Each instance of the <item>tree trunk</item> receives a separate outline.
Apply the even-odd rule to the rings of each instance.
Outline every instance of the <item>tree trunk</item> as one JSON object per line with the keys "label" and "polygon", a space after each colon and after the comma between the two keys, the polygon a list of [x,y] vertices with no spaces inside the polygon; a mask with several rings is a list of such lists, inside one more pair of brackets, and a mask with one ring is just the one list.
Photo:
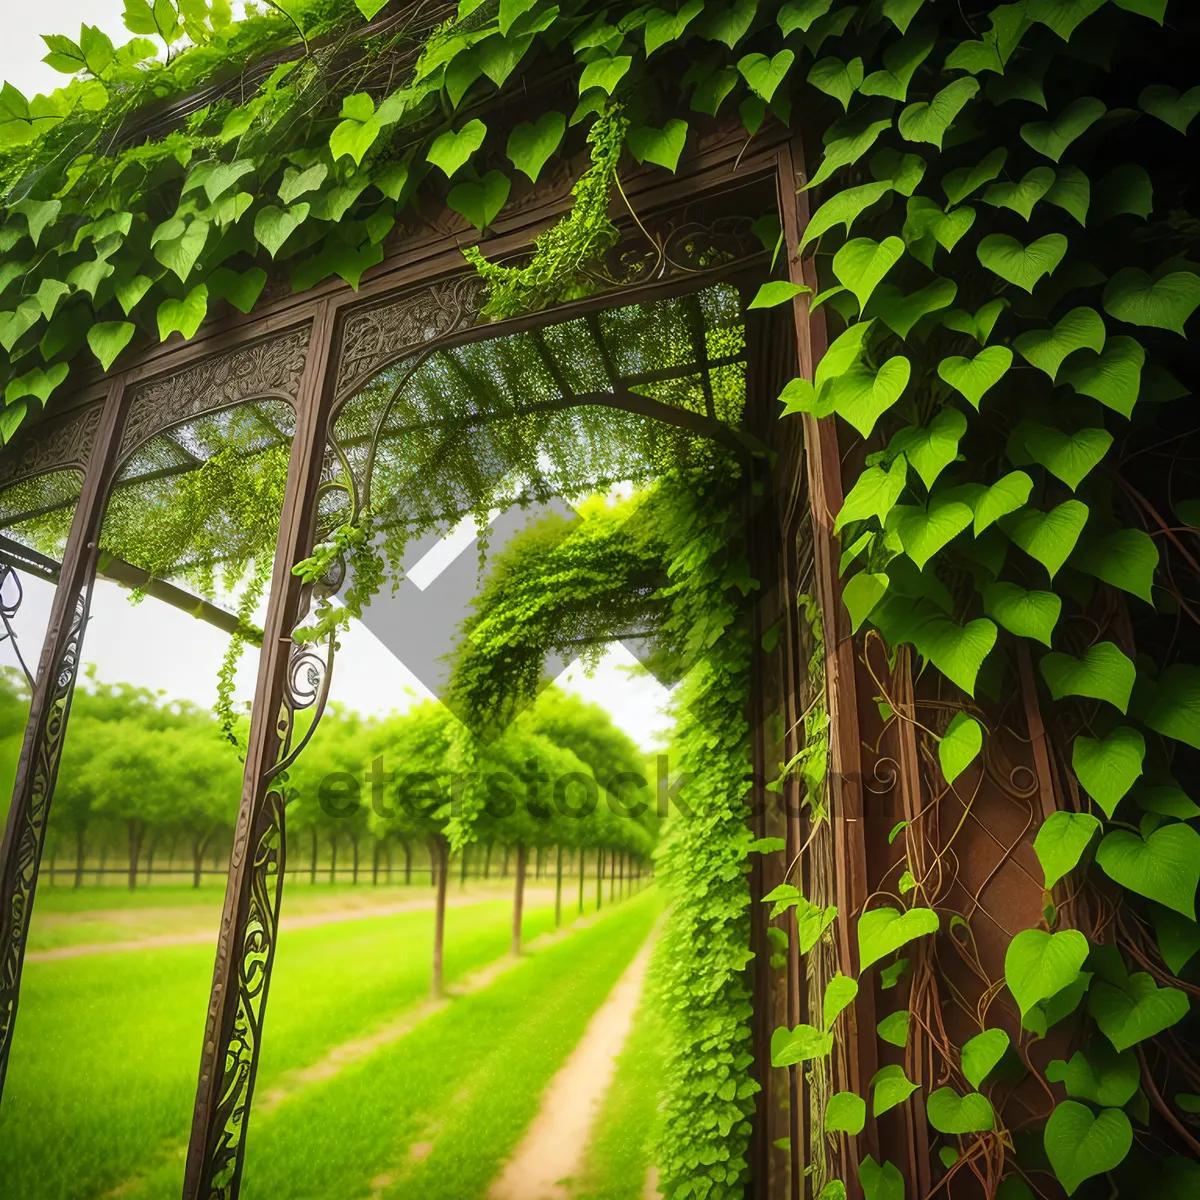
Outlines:
{"label": "tree trunk", "polygon": [[579,874],[578,885],[578,913],[582,915],[584,904],[584,895],[586,871],[585,868],[585,858],[583,849],[581,846],[578,856],[578,870]]}
{"label": "tree trunk", "polygon": [[618,894],[622,900],[625,896],[625,855],[621,854],[619,858],[619,873]]}
{"label": "tree trunk", "polygon": [[493,847],[492,843],[488,842],[486,846],[484,869],[484,880],[490,879],[490,864]]}
{"label": "tree trunk", "polygon": [[542,876],[543,858],[543,848],[539,846],[535,852],[536,856],[535,863],[535,881],[540,881]]}
{"label": "tree trunk", "polygon": [[310,865],[310,885],[315,885],[317,873],[318,859],[318,836],[315,826],[312,830],[312,839]]}
{"label": "tree trunk", "polygon": [[460,875],[460,888],[465,889],[468,873],[468,848],[465,844],[461,852]]}
{"label": "tree trunk", "polygon": [[407,840],[403,843],[405,855],[405,886],[411,886],[412,862],[412,850],[411,843]]}
{"label": "tree trunk", "polygon": [[432,994],[435,999],[440,999],[443,994],[445,909],[446,905],[447,860],[448,856],[445,840],[438,836],[429,838],[429,848],[431,864],[437,863],[440,868],[436,870],[437,880],[432,976]]}
{"label": "tree trunk", "polygon": [[509,860],[511,851],[511,847],[506,844],[502,868],[502,878],[507,878],[509,871]]}
{"label": "tree trunk", "polygon": [[359,874],[359,842],[358,838],[352,838],[352,885],[357,887]]}
{"label": "tree trunk", "polygon": [[602,848],[597,850],[597,857],[596,868],[597,872],[596,899],[596,910],[598,911],[602,908],[603,892],[603,876],[604,852]]}
{"label": "tree trunk", "polygon": [[331,885],[336,883],[337,842],[337,838],[332,835],[330,839],[331,848],[330,881]]}
{"label": "tree trunk", "polygon": [[616,875],[616,853],[614,852],[609,857],[609,898],[611,904],[615,899]]}
{"label": "tree trunk", "polygon": [[521,950],[521,940],[525,879],[527,866],[527,849],[523,842],[517,842],[517,848],[513,913],[512,942],[511,952],[514,956],[519,955]]}
{"label": "tree trunk", "polygon": [[373,845],[372,880],[372,886],[378,886],[379,878],[380,856],[380,844],[376,840]]}
{"label": "tree trunk", "polygon": [[76,831],[76,856],[73,888],[79,889],[82,885],[85,863],[86,851],[84,827],[79,827]]}
{"label": "tree trunk", "polygon": [[197,889],[201,886],[203,855],[208,843],[214,834],[210,833],[201,838],[197,838],[193,843],[193,888]]}
{"label": "tree trunk", "polygon": [[128,885],[131,890],[136,889],[137,875],[137,866],[144,834],[144,830],[137,820],[132,819],[127,822],[128,834],[129,863],[128,870]]}
{"label": "tree trunk", "polygon": [[555,920],[556,929],[561,927],[562,903],[563,861],[562,848],[560,844],[557,848],[556,881]]}
{"label": "tree trunk", "polygon": [[157,845],[157,837],[152,835],[149,841],[147,856],[147,864],[146,875],[148,884],[153,884],[153,864],[155,852]]}

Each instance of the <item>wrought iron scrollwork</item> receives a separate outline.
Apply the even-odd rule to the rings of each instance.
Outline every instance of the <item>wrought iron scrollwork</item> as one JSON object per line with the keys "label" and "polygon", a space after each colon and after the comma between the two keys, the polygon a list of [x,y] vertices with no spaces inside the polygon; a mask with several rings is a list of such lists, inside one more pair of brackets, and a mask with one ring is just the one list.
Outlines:
{"label": "wrought iron scrollwork", "polygon": [[0,642],[8,641],[30,686],[34,685],[34,676],[30,671],[21,652],[17,635],[12,623],[23,601],[23,587],[17,571],[8,563],[0,562],[0,621],[4,631],[0,636]]}

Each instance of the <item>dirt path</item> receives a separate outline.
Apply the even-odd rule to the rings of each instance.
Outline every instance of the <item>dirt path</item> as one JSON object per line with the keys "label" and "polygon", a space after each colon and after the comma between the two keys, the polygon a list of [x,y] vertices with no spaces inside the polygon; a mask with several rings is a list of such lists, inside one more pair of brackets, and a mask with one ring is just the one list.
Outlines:
{"label": "dirt path", "polygon": [[583,1037],[549,1085],[543,1097],[540,1110],[514,1154],[488,1192],[488,1200],[570,1200],[566,1181],[578,1173],[602,1102],[614,1076],[616,1061],[631,1031],[658,929],[652,932],[587,1027]]}
{"label": "dirt path", "polygon": [[[24,957],[25,962],[49,962],[103,954],[197,945],[215,945],[216,932],[215,925],[204,929],[130,939],[85,943],[29,952]],[[328,925],[430,910],[434,907],[434,899],[428,898],[382,905],[350,907],[283,917],[281,924],[282,931],[304,930]],[[462,908],[502,898],[491,895],[468,895],[447,898],[447,908]],[[527,896],[535,900],[546,898],[537,892],[530,892]],[[219,919],[219,912],[214,912],[214,921]],[[546,893],[553,898],[553,891]]]}

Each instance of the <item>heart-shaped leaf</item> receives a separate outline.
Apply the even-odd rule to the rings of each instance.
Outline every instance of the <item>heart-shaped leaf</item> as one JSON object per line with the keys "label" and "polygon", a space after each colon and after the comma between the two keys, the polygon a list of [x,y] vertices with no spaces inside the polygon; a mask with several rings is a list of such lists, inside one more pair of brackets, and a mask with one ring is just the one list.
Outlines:
{"label": "heart-shaped leaf", "polygon": [[1137,1092],[1140,1080],[1140,1066],[1136,1055],[1131,1052],[1116,1053],[1105,1043],[1097,1039],[1086,1056],[1077,1050],[1069,1062],[1059,1059],[1050,1061],[1046,1069],[1047,1081],[1064,1083],[1068,1094],[1072,1098],[1088,1100],[1102,1107],[1119,1107],[1125,1105]]}
{"label": "heart-shaped leaf", "polygon": [[783,49],[770,58],[763,54],[755,53],[746,55],[738,61],[737,68],[753,92],[769,103],[793,65],[795,55],[790,49]]}
{"label": "heart-shaped leaf", "polygon": [[279,199],[286,205],[290,205],[302,195],[319,188],[326,178],[329,169],[325,163],[318,162],[302,171],[295,167],[289,167],[285,170],[283,179],[278,190]]}
{"label": "heart-shaped leaf", "polygon": [[1043,371],[1054,381],[1064,359],[1076,350],[1089,349],[1098,354],[1105,347],[1105,329],[1103,320],[1093,308],[1078,307],[1065,314],[1052,329],[1030,331],[1015,338],[1013,345],[1030,364]]}
{"label": "heart-shaped leaf", "polygon": [[845,1091],[832,1095],[826,1103],[823,1121],[825,1132],[843,1132],[855,1135],[861,1133],[865,1125],[866,1107],[864,1099],[853,1092]]}
{"label": "heart-shaped leaf", "polygon": [[25,397],[32,396],[44,404],[49,400],[50,396],[66,378],[69,372],[68,363],[59,363],[47,369],[36,367],[25,374],[10,381],[6,386],[4,395],[5,405],[12,405]]}
{"label": "heart-shaped leaf", "polygon": [[1005,346],[986,347],[972,358],[953,356],[942,359],[937,368],[939,376],[968,399],[977,410],[983,397],[1010,369],[1013,359],[1012,351]]}
{"label": "heart-shaped leaf", "polygon": [[800,253],[812,241],[831,228],[842,225],[848,234],[852,225],[860,214],[894,189],[891,179],[880,182],[865,184],[842,190],[823,203],[810,219],[804,231],[799,247]]}
{"label": "heart-shaped leaf", "polygon": [[1039,667],[1054,699],[1059,700],[1067,696],[1080,696],[1108,701],[1125,714],[1137,674],[1134,665],[1112,642],[1101,642],[1092,646],[1079,659],[1056,651],[1042,657]]}
{"label": "heart-shaped leaf", "polygon": [[1091,197],[1091,186],[1087,176],[1080,168],[1073,166],[1060,167],[1056,173],[1054,184],[1045,196],[1047,203],[1060,207],[1070,215],[1082,226],[1086,226]]}
{"label": "heart-shaped leaf", "polygon": [[1190,960],[1200,949],[1200,925],[1167,908],[1152,904],[1151,909],[1155,927],[1156,939],[1164,960],[1175,975],[1179,975]]}
{"label": "heart-shaped leaf", "polygon": [[982,748],[983,730],[977,721],[964,712],[960,712],[955,715],[938,745],[938,757],[946,782],[952,784],[958,777],[978,756]]}
{"label": "heart-shaped leaf", "polygon": [[902,111],[898,121],[898,131],[907,141],[933,143],[940,151],[946,131],[965,106],[979,91],[980,86],[977,80],[968,76],[955,80],[935,94],[930,101],[911,104]]}
{"label": "heart-shaped leaf", "polygon": [[1014,543],[1044,566],[1052,580],[1073,551],[1087,521],[1090,510],[1078,500],[1068,500],[1046,513],[1028,507],[1000,519],[1000,526]]}
{"label": "heart-shaped leaf", "polygon": [[897,535],[905,551],[920,570],[929,559],[972,523],[973,513],[968,505],[958,501],[932,498],[928,506],[897,505],[887,519],[887,528]]}
{"label": "heart-shaped leaf", "polygon": [[904,1102],[919,1086],[909,1081],[901,1065],[889,1065],[876,1072],[871,1081],[873,1116],[877,1117]]}
{"label": "heart-shaped leaf", "polygon": [[975,682],[982,663],[995,644],[997,629],[993,622],[981,617],[962,626],[940,612],[921,622],[913,631],[911,641],[920,654],[929,660],[949,679],[970,695],[974,695]]}
{"label": "heart-shaped leaf", "polygon": [[1088,1011],[1118,1053],[1169,1028],[1184,1018],[1190,1007],[1187,992],[1171,987],[1158,988],[1147,972],[1130,975],[1120,986],[1111,981],[1097,980],[1089,993]]}
{"label": "heart-shaped leaf", "polygon": [[997,178],[1007,159],[1007,149],[1000,147],[993,150],[974,167],[951,170],[944,175],[942,182],[943,189],[951,205],[956,205],[969,196],[983,184]]}
{"label": "heart-shaped leaf", "polygon": [[[1022,421],[1010,436],[1009,457],[1019,465],[1031,460],[1043,466],[1074,491],[1103,458],[1113,443],[1112,435],[1102,429],[1084,429],[1070,435],[1033,421]],[[1018,448],[1023,449],[1024,455],[1018,454]]]}
{"label": "heart-shaped leaf", "polygon": [[1127,830],[1115,830],[1106,835],[1097,851],[1096,862],[1116,883],[1194,920],[1196,887],[1200,881],[1200,834],[1184,823],[1172,823],[1156,829],[1145,839]]}
{"label": "heart-shaped leaf", "polygon": [[997,298],[986,303],[973,315],[959,309],[953,309],[943,317],[942,322],[946,327],[972,337],[981,345],[986,345],[994,328],[995,324],[1007,303],[1003,298]]}
{"label": "heart-shaped leaf", "polygon": [[1053,592],[1027,590],[1016,584],[1005,582],[996,582],[983,589],[984,611],[1005,629],[1017,636],[1033,638],[1049,646],[1053,630],[1061,613],[1062,599]]}
{"label": "heart-shaped leaf", "polygon": [[881,958],[917,937],[937,932],[939,925],[938,915],[929,908],[914,908],[903,912],[891,907],[880,907],[863,913],[858,922],[859,967],[861,972]]}
{"label": "heart-shaped leaf", "polygon": [[1193,87],[1181,95],[1176,89],[1165,85],[1152,85],[1145,88],[1139,96],[1138,103],[1142,110],[1164,122],[1185,135],[1191,122],[1200,111],[1200,86]]}
{"label": "heart-shaped leaf", "polygon": [[777,20],[780,29],[785,37],[795,31],[808,32],[814,21],[827,14],[834,0],[791,0],[780,9]]}
{"label": "heart-shaped leaf", "polygon": [[985,203],[998,207],[1009,208],[1028,221],[1037,202],[1046,196],[1055,183],[1054,169],[1047,167],[1038,167],[1031,170],[1018,183],[997,183],[988,188],[982,198]]}
{"label": "heart-shaped leaf", "polygon": [[879,417],[900,399],[910,379],[911,365],[908,359],[900,354],[889,359],[875,373],[864,363],[859,363],[830,382],[828,389],[828,399],[834,410],[858,430],[865,437],[869,437]]}
{"label": "heart-shaped leaf", "polygon": [[1056,1176],[1069,1197],[1088,1179],[1111,1170],[1124,1160],[1132,1145],[1133,1133],[1129,1119],[1120,1109],[1106,1108],[1095,1118],[1089,1107],[1072,1100],[1067,1100],[1057,1105],[1047,1122],[1044,1133],[1045,1149]]}
{"label": "heart-shaped leaf", "polygon": [[1043,868],[1046,890],[1051,889],[1076,866],[1101,824],[1098,818],[1090,814],[1058,811],[1051,814],[1042,824],[1035,838],[1034,849]]}
{"label": "heart-shaped leaf", "polygon": [[517,125],[509,136],[506,151],[508,157],[515,167],[535,183],[549,157],[558,149],[565,133],[567,122],[564,114],[554,111],[547,111],[534,123],[524,122]]}
{"label": "heart-shaped leaf", "polygon": [[878,465],[865,469],[845,499],[835,522],[835,533],[851,521],[862,520],[876,517],[882,526],[905,486],[907,477],[907,464],[903,458],[897,458],[885,469]]}
{"label": "heart-shaped leaf", "polygon": [[310,204],[303,202],[284,210],[274,206],[266,206],[256,215],[254,229],[255,238],[268,252],[273,259],[289,236],[308,218],[310,211]]}
{"label": "heart-shaped leaf", "polygon": [[781,280],[772,280],[761,285],[756,294],[746,308],[752,309],[771,308],[790,301],[800,294],[811,294],[812,289],[806,286]]}
{"label": "heart-shaped leaf", "polygon": [[926,1100],[927,1117],[931,1126],[940,1133],[952,1135],[962,1135],[993,1130],[995,1121],[993,1108],[987,1098],[976,1092],[960,1097],[951,1087],[942,1087],[933,1092]]}
{"label": "heart-shaped leaf", "polygon": [[464,180],[451,189],[447,197],[448,206],[471,222],[477,229],[482,230],[491,224],[503,207],[509,195],[511,184],[506,175],[496,169],[486,173],[479,182]]}
{"label": "heart-shaped leaf", "polygon": [[851,618],[852,633],[856,633],[887,591],[889,580],[887,574],[859,572],[846,583],[843,589],[842,598]]}
{"label": "heart-shaped leaf", "polygon": [[1154,574],[1159,564],[1159,551],[1153,539],[1143,531],[1129,529],[1116,531],[1104,537],[1090,540],[1071,556],[1070,565],[1076,569],[1100,579],[1152,604],[1152,587]]}
{"label": "heart-shaped leaf", "polygon": [[1154,192],[1152,180],[1144,167],[1134,164],[1124,164],[1115,168],[1099,179],[1096,184],[1094,204],[1092,208],[1092,224],[1097,227],[1119,215],[1135,215],[1144,219],[1150,216],[1154,207]]}
{"label": "heart-shaped leaf", "polygon": [[1185,663],[1174,663],[1163,670],[1147,689],[1148,695],[1141,714],[1143,723],[1156,732],[1200,749],[1200,668]]}
{"label": "heart-shaped leaf", "polygon": [[[180,226],[173,226],[169,233],[153,244],[153,252],[156,259],[164,266],[175,273],[181,282],[185,282],[205,247],[211,227],[210,222],[203,218],[195,217],[188,222],[180,222]],[[156,236],[163,226],[156,230]]]}
{"label": "heart-shaped leaf", "polygon": [[899,289],[887,284],[879,285],[871,300],[869,308],[872,315],[877,316],[902,339],[907,337],[915,325],[925,316],[945,308],[953,302],[957,293],[957,285],[949,280],[939,278],[914,293],[903,295]]}
{"label": "heart-shaped leaf", "polygon": [[92,325],[87,334],[88,345],[105,371],[109,369],[121,351],[126,347],[136,331],[136,326],[130,322],[106,322]]}
{"label": "heart-shaped leaf", "polygon": [[808,73],[808,83],[839,101],[844,110],[848,110],[849,102],[855,92],[862,83],[864,75],[862,58],[855,58],[847,63],[836,57],[830,56],[817,61]]}
{"label": "heart-shaped leaf", "polygon": [[1069,41],[1072,34],[1079,24],[1103,5],[1106,0],[1034,0],[1027,6],[1027,14],[1030,20],[1044,24],[1055,32],[1065,41]]}
{"label": "heart-shaped leaf", "polygon": [[908,86],[915,71],[930,53],[935,43],[934,32],[929,29],[917,29],[888,46],[883,53],[883,68],[874,72],[861,82],[859,90],[863,95],[884,97],[903,102],[907,97]]}
{"label": "heart-shaped leaf", "polygon": [[1056,995],[1076,981],[1089,953],[1088,941],[1078,930],[1068,930],[1053,934],[1036,929],[1019,932],[1009,944],[1005,959],[1005,980],[1023,1017],[1039,1003]]}
{"label": "heart-shaped leaf", "polygon": [[617,85],[628,71],[632,63],[632,57],[628,55],[601,57],[587,64],[580,79],[579,92],[581,96],[591,88],[600,88],[610,97]]}
{"label": "heart-shaped leaf", "polygon": [[950,252],[972,226],[975,219],[975,210],[967,205],[962,205],[946,213],[927,197],[913,196],[908,200],[906,221],[902,231],[902,236],[912,255],[929,268],[933,270],[933,259],[938,245]]}
{"label": "heart-shaped leaf", "polygon": [[972,1086],[978,1089],[989,1074],[1001,1060],[1010,1045],[1010,1036],[1002,1029],[997,1028],[987,1030],[973,1037],[963,1044],[961,1055],[963,1073]]}
{"label": "heart-shaped leaf", "polygon": [[472,119],[457,131],[445,131],[435,139],[426,155],[427,161],[441,170],[448,178],[454,175],[482,145],[487,133],[487,126],[480,119]]}
{"label": "heart-shaped leaf", "polygon": [[1031,148],[1056,162],[1060,161],[1062,155],[1071,144],[1106,113],[1105,104],[1093,97],[1081,97],[1072,102],[1052,121],[1025,124],[1020,128],[1020,136]]}
{"label": "heart-shaped leaf", "polygon": [[825,1031],[831,1030],[838,1016],[857,996],[859,988],[857,981],[839,973],[834,975],[827,984],[823,1002],[823,1026]]}
{"label": "heart-shaped leaf", "polygon": [[982,239],[977,248],[977,257],[983,266],[1004,280],[1031,293],[1038,282],[1053,272],[1065,256],[1068,246],[1067,238],[1061,234],[1046,234],[1024,247],[1017,239],[1005,234],[990,234]]}
{"label": "heart-shaped leaf", "polygon": [[927,167],[925,160],[915,153],[902,153],[896,149],[884,148],[873,155],[870,164],[871,172],[875,179],[884,182],[890,182],[897,193],[910,198],[923,178]]}
{"label": "heart-shaped leaf", "polygon": [[808,190],[819,185],[827,179],[838,169],[858,161],[872,146],[883,131],[892,128],[892,120],[882,119],[872,122],[860,131],[834,140],[826,146],[822,162],[816,173],[804,186],[803,190]]}
{"label": "heart-shaped leaf", "polygon": [[838,250],[833,259],[832,267],[835,277],[858,298],[860,311],[866,307],[867,302],[875,288],[904,254],[904,244],[899,237],[892,236],[879,243],[869,238],[859,238],[851,240]]}
{"label": "heart-shaped leaf", "polygon": [[1074,741],[1072,751],[1072,766],[1081,784],[1090,796],[1097,802],[1110,819],[1113,815],[1117,805],[1141,775],[1145,753],[1145,741],[1141,734],[1128,726],[1118,726],[1105,739],[1099,740],[1080,735]]}
{"label": "heart-shaped leaf", "polygon": [[908,1009],[902,1009],[891,1014],[877,1024],[877,1035],[886,1042],[902,1049],[907,1046],[910,1017]]}
{"label": "heart-shaped leaf", "polygon": [[262,291],[267,279],[267,272],[261,268],[255,267],[240,273],[229,268],[221,267],[211,273],[205,281],[211,296],[225,299],[241,312],[248,314],[252,310]]}
{"label": "heart-shaped leaf", "polygon": [[1105,286],[1102,300],[1105,311],[1117,319],[1136,325],[1166,329],[1184,336],[1184,326],[1200,302],[1200,276],[1188,271],[1175,271],[1154,279],[1140,268],[1130,267],[1118,271]]}
{"label": "heart-shaped leaf", "polygon": [[832,1034],[823,1032],[810,1025],[801,1024],[792,1029],[781,1027],[774,1031],[771,1041],[771,1064],[775,1067],[784,1067],[822,1057],[828,1054],[832,1048],[833,1040]]}
{"label": "heart-shaped leaf", "polygon": [[688,130],[688,123],[680,119],[670,119],[662,129],[649,126],[641,126],[631,129],[627,137],[627,144],[635,159],[640,163],[648,162],[662,167],[674,173],[685,144]]}
{"label": "heart-shaped leaf", "polygon": [[206,285],[200,284],[191,290],[183,300],[170,299],[160,303],[157,313],[158,327],[161,341],[165,341],[172,332],[180,331],[185,339],[189,339],[197,332],[207,313],[209,291]]}
{"label": "heart-shaped leaf", "polygon": [[1091,397],[1128,418],[1139,395],[1145,355],[1144,349],[1133,337],[1115,336],[1107,339],[1101,353],[1084,353],[1073,360],[1073,365],[1061,372],[1061,382],[1070,384],[1077,392]]}
{"label": "heart-shaped leaf", "polygon": [[946,407],[938,411],[928,426],[910,426],[898,432],[888,445],[888,455],[903,454],[920,477],[927,490],[931,489],[940,474],[958,456],[958,444],[968,428],[966,419],[956,408]]}

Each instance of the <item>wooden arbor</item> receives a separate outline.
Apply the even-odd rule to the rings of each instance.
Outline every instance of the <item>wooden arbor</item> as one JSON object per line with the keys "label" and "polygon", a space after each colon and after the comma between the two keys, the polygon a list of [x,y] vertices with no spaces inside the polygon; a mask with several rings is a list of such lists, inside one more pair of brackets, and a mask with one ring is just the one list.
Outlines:
{"label": "wooden arbor", "polygon": [[[286,487],[258,673],[240,806],[204,1036],[184,1193],[188,1198],[232,1197],[238,1194],[282,894],[283,807],[275,779],[304,743],[292,744],[297,711],[325,702],[331,661],[292,644],[309,596],[291,568],[313,550],[327,449],[339,407],[372,372],[412,354],[500,337],[614,306],[688,294],[722,279],[756,285],[769,271],[769,256],[756,251],[688,262],[680,237],[713,238],[722,218],[778,208],[793,278],[816,282],[796,253],[806,216],[803,155],[786,131],[763,132],[747,147],[739,124],[715,125],[671,178],[650,168],[622,178],[631,212],[614,207],[614,216],[644,250],[647,234],[657,250],[613,290],[542,313],[488,325],[478,321],[479,286],[458,248],[470,240],[462,219],[447,211],[398,231],[356,295],[328,282],[295,297],[270,289],[253,316],[215,320],[190,343],[148,347],[120,372],[92,381],[0,455],[0,487],[73,472],[75,513],[60,564],[49,564],[59,583],[34,682],[31,709],[0,860],[0,1083],[12,1041],[25,941],[94,581],[101,566],[100,532],[107,501],[140,447],[184,421],[266,397],[286,405],[294,417]],[[855,1194],[857,1164],[867,1152],[899,1163],[919,1195],[929,1190],[930,1153],[916,1104],[904,1105],[857,1137],[828,1142],[821,1128],[822,1095],[848,1087],[863,1093],[878,1064],[875,1009],[886,999],[875,981],[847,1017],[829,1067],[770,1069],[768,1043],[776,1026],[818,1022],[825,983],[834,972],[858,973],[850,920],[905,858],[921,852],[925,840],[890,842],[887,833],[902,819],[916,830],[937,793],[921,760],[912,718],[919,696],[904,655],[891,666],[872,648],[852,641],[842,607],[832,523],[842,499],[842,459],[833,421],[776,421],[776,395],[797,372],[809,378],[823,347],[823,327],[798,304],[792,321],[777,310],[747,316],[747,431],[770,449],[776,461],[767,502],[749,514],[753,569],[762,586],[751,704],[755,758],[749,810],[760,834],[784,836],[786,851],[762,858],[751,880],[755,901],[787,877],[815,903],[836,904],[844,917],[817,953],[800,956],[794,912],[774,920],[789,935],[785,969],[771,968],[765,906],[755,903],[756,1070],[765,1089],[752,1152],[754,1197],[812,1196],[826,1178],[841,1177]],[[998,809],[1048,799],[1053,783],[1028,678],[1013,725],[1012,762],[992,772],[973,803]],[[1035,920],[1041,889],[1027,886],[1029,847],[1019,820],[1001,855],[961,855],[953,884],[986,906],[986,889],[1003,885],[1010,931]],[[566,210],[579,164],[572,162],[511,204],[481,247],[491,260],[520,251]],[[804,714],[823,700],[830,715],[828,784],[820,811],[808,805],[797,777],[778,774],[803,748]],[[927,957],[910,1003],[923,1019],[907,1050],[911,1078],[936,1086],[936,1043],[942,1020],[936,985],[938,964]],[[615,389],[586,400],[662,419],[710,437],[720,428],[691,414],[648,409],[643,398]],[[995,975],[996,942],[972,950],[985,974]],[[813,596],[823,620],[816,631],[799,610],[800,595]],[[17,544],[3,552],[17,571],[39,565]],[[884,719],[874,701],[883,693],[895,716]]]}

